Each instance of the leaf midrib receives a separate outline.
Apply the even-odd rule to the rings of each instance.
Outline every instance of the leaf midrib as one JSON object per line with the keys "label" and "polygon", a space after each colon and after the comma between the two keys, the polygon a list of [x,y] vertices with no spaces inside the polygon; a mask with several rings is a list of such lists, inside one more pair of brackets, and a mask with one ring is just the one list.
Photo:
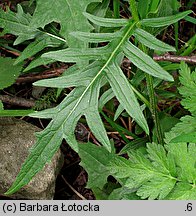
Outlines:
{"label": "leaf midrib", "polygon": [[[135,25],[136,23],[135,21],[129,28],[125,34],[122,38],[120,42],[116,47],[106,62],[97,74],[92,80],[82,94],[78,100],[78,101],[67,117],[65,119],[63,123],[64,124],[66,120],[70,117],[77,107],[82,100],[85,95],[90,88],[101,74],[103,71],[109,64],[115,55],[116,53],[127,38],[129,34]],[[130,23],[129,24],[130,26]]]}

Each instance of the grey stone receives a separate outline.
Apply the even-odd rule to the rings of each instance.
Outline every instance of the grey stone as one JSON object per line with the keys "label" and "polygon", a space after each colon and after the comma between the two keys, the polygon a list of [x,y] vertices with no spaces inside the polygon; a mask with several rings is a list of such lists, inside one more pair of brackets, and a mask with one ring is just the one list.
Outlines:
{"label": "grey stone", "polygon": [[[0,118],[0,194],[4,195],[3,194],[11,185],[15,179],[20,169],[22,164],[28,156],[29,150],[36,141],[35,133],[41,130],[37,127],[22,120],[11,118],[4,118]],[[42,170],[36,174],[32,180],[25,186],[17,192],[10,196],[15,199],[48,199],[46,200],[53,199],[55,188],[55,182],[57,175],[59,171],[62,166],[62,155],[60,149],[54,156],[51,161],[51,162],[46,164]]]}

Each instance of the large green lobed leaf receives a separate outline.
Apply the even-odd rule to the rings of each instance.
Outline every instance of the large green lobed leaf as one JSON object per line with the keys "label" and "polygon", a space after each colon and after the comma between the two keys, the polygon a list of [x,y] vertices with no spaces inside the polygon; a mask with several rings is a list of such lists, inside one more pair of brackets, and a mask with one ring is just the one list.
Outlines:
{"label": "large green lobed leaf", "polygon": [[[120,178],[121,171],[120,168],[124,163],[121,158],[118,161],[118,170],[110,170],[111,164],[106,168],[106,160],[109,156],[112,149],[111,145],[98,112],[98,101],[100,88],[108,81],[115,95],[126,110],[148,135],[149,132],[148,125],[131,87],[126,78],[120,69],[118,57],[124,54],[139,68],[145,72],[161,79],[172,81],[172,76],[163,69],[148,56],[128,41],[130,37],[134,34],[136,23],[131,20],[125,20],[105,19],[84,13],[88,4],[97,1],[93,0],[77,1],[62,0],[58,1],[51,1],[37,0],[37,6],[31,24],[32,28],[43,27],[53,21],[60,23],[61,28],[60,33],[67,40],[69,48],[57,51],[49,52],[44,54],[42,60],[38,59],[38,63],[59,61],[66,62],[80,62],[80,68],[64,77],[48,80],[43,80],[36,83],[35,85],[59,87],[75,87],[56,108],[32,114],[33,117],[52,118],[50,124],[41,132],[37,134],[37,141],[29,156],[23,165],[18,175],[16,180],[6,194],[13,193],[29,182],[34,175],[50,160],[59,147],[64,138],[74,150],[85,156],[88,161],[85,163],[90,164],[90,158],[94,160],[91,155],[97,153],[101,155],[103,150],[102,160],[96,164],[104,169],[103,181],[95,175],[92,179],[97,180],[100,187],[104,185],[107,176],[110,171],[116,178]],[[149,153],[149,157],[154,161],[152,162],[142,155],[137,153],[133,155],[133,166],[128,167],[127,179],[125,186],[131,188],[139,188],[138,193],[142,198],[161,199],[167,196],[175,185],[176,179],[173,175],[176,171],[174,163],[173,156],[165,152],[164,148],[152,143],[153,146],[148,145]],[[94,146],[86,149],[87,153],[80,149],[74,135],[74,130],[78,121],[84,114],[88,124],[97,139],[106,148],[100,147],[101,150],[95,151]],[[87,18],[96,25],[115,27],[123,27],[116,33],[112,34],[97,34],[93,33],[91,37],[90,31],[92,27],[87,20]],[[111,41],[105,47],[97,48],[88,48],[88,37],[93,42]],[[171,18],[164,18],[164,25],[167,25],[185,16],[185,12],[183,15],[177,16],[174,21],[169,20]],[[156,20],[145,20],[141,22],[144,25],[148,25],[148,21],[152,24],[161,25]],[[87,61],[92,59],[93,63],[86,66]],[[160,178],[166,184],[158,184]],[[81,41],[78,40],[79,34]],[[113,36],[117,34],[117,38]],[[84,33],[77,32],[83,31]]]}
{"label": "large green lobed leaf", "polygon": [[54,21],[60,23],[61,27],[60,34],[67,40],[69,48],[70,47],[82,47],[87,46],[87,43],[84,43],[78,42],[78,40],[74,38],[70,35],[70,32],[77,31],[81,31],[88,32],[93,29],[92,28],[92,27],[89,23],[86,18],[83,14],[83,12],[85,12],[88,5],[93,2],[100,2],[100,0],[85,0],[81,1],[73,0],[37,0],[37,6],[35,11],[33,15],[33,18],[31,22],[31,26],[36,28],[41,27],[43,28],[48,24]]}

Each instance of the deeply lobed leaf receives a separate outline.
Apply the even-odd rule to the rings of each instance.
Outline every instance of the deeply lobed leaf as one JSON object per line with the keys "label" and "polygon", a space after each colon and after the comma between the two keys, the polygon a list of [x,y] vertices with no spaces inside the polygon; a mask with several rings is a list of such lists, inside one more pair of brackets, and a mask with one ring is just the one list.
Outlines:
{"label": "deeply lobed leaf", "polygon": [[[97,152],[93,145],[83,147],[79,147],[79,154],[86,159],[84,166],[88,167],[92,177],[95,168],[90,160],[94,160],[99,169],[98,173],[102,179],[96,174],[90,182],[92,187],[96,187],[93,182],[94,180],[100,188],[104,186],[107,176],[111,173],[119,179],[122,175],[122,163],[111,170],[111,164],[107,166],[108,159],[115,157],[109,153],[111,150],[111,144],[108,139],[105,129],[98,112],[98,103],[99,91],[103,83],[106,83],[106,77],[110,84],[115,95],[126,110],[144,130],[147,134],[149,131],[148,126],[133,91],[119,66],[119,58],[123,53],[139,68],[145,72],[161,79],[172,81],[173,77],[164,70],[148,56],[128,41],[133,34],[135,30],[136,23],[131,20],[121,19],[106,19],[88,14],[84,12],[88,4],[95,1],[88,0],[76,2],[75,0],[70,4],[68,0],[52,1],[53,5],[41,0],[37,0],[37,7],[31,23],[32,28],[43,27],[52,21],[59,22],[61,27],[60,33],[67,39],[70,48],[44,54],[42,60],[38,59],[34,66],[44,62],[44,57],[46,63],[55,61],[72,62],[79,62],[83,67],[68,75],[64,77],[37,82],[36,85],[41,85],[57,87],[75,87],[62,102],[55,108],[33,114],[34,117],[52,118],[52,120],[45,130],[37,135],[38,139],[28,158],[21,169],[16,181],[9,190],[7,194],[13,193],[28,182],[44,165],[51,158],[58,148],[63,138],[65,138],[69,145],[76,151],[78,151],[78,144],[75,138],[74,133],[75,126],[82,115],[85,115],[88,125],[98,140],[106,149],[100,147]],[[148,146],[149,154],[149,159],[142,154],[136,153],[132,155],[133,162],[128,161],[129,169],[125,186],[132,188],[140,188],[138,192],[142,197],[157,198],[163,198],[169,194],[174,186],[177,180],[175,175],[176,169],[174,161],[175,155],[166,153],[163,148],[155,144],[152,144],[154,148]],[[108,27],[123,27],[117,33],[105,34],[88,33],[93,28],[87,21],[86,17],[95,24]],[[159,20],[142,20],[142,25],[162,25],[169,25],[171,22],[171,17]],[[91,42],[111,41],[107,46],[100,48],[88,48],[88,38],[92,38]],[[162,49],[170,49],[157,40],[153,47],[160,45]],[[188,12],[175,17],[174,22],[189,13]],[[162,184],[158,185],[157,181],[160,177],[167,184]],[[90,66],[84,67],[89,60],[95,61]],[[80,41],[75,38],[80,36],[83,42]],[[192,169],[188,172],[190,180]],[[152,187],[156,187],[156,190],[151,190]],[[78,33],[82,30],[85,33]],[[90,67],[95,64],[97,67]],[[72,12],[77,10],[77,14]],[[165,23],[160,24],[161,20]],[[68,79],[66,84],[65,77]],[[98,156],[100,160],[97,161]]]}
{"label": "deeply lobed leaf", "polygon": [[17,13],[15,13],[11,11],[5,12],[1,9],[0,10],[0,27],[3,28],[4,28],[4,33],[10,33],[14,35],[18,36],[18,37],[14,43],[16,45],[25,41],[33,38],[37,36],[40,32],[35,28],[29,26],[30,21],[31,19],[31,15],[29,14],[25,14],[23,11],[22,7],[18,4],[17,7]]}
{"label": "deeply lobed leaf", "polygon": [[180,77],[181,78],[179,78],[182,85],[182,86],[177,89],[179,89],[179,93],[183,96],[183,100],[182,100],[181,104],[193,114],[196,114],[196,70],[192,72],[191,72],[189,67],[183,62],[181,64]]}
{"label": "deeply lobed leaf", "polygon": [[[137,195],[143,199],[195,199],[195,181],[196,179],[194,166],[195,160],[195,146],[187,147],[187,145],[181,146],[172,143],[167,146],[167,153],[163,146],[154,143],[147,145],[148,155],[145,155],[140,152],[132,152],[130,155],[130,160],[123,158],[112,153],[107,152],[103,147],[98,147],[91,144],[83,144],[79,145],[79,154],[82,160],[81,165],[87,170],[89,177],[89,187],[102,189],[107,181],[107,177],[110,175],[114,176],[122,186],[122,188],[127,188],[130,192],[130,197],[132,192],[137,191]],[[182,174],[180,168],[187,167],[187,171]],[[189,181],[187,177],[190,176],[194,177],[194,181]],[[123,194],[118,196],[121,200]],[[188,160],[189,159],[191,164],[188,165]],[[192,166],[192,169],[188,168]],[[187,154],[187,149],[189,153]]]}
{"label": "deeply lobed leaf", "polygon": [[60,33],[67,41],[69,47],[87,47],[87,43],[82,43],[74,38],[70,35],[70,32],[77,31],[83,31],[88,32],[93,29],[92,28],[92,27],[87,20],[83,13],[86,9],[88,5],[89,4],[93,2],[100,2],[100,0],[85,0],[81,1],[73,0],[72,1],[68,0],[57,0],[59,1],[53,0],[48,1],[44,0],[37,0],[37,6],[35,11],[33,15],[33,18],[31,22],[31,26],[35,28],[41,27],[43,28],[48,24],[54,21],[55,22],[60,23],[61,27]]}

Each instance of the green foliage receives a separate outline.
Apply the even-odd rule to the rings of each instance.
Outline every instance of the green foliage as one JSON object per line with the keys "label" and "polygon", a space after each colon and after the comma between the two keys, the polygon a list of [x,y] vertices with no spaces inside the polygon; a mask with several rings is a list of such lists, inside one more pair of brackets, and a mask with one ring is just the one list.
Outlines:
{"label": "green foliage", "polygon": [[71,36],[70,37],[70,32],[77,31],[83,31],[88,32],[93,29],[92,28],[92,27],[87,20],[83,13],[86,9],[89,4],[93,2],[99,2],[99,0],[84,0],[82,1],[72,0],[71,3],[67,0],[58,0],[60,1],[53,0],[49,1],[43,0],[37,0],[37,4],[36,9],[33,15],[33,18],[31,22],[31,26],[35,28],[39,28],[40,27],[44,28],[45,26],[46,25],[54,21],[58,23],[60,23],[61,27],[60,33],[67,41],[69,47],[86,47],[87,43],[84,42],[82,43],[77,40]]}
{"label": "green foliage", "polygon": [[20,64],[19,64],[16,66],[12,65],[14,64],[14,59],[8,58],[8,57],[6,58],[0,57],[0,78],[1,76],[0,83],[0,89],[3,89],[12,85],[20,74],[20,73],[22,69],[22,65]]}
{"label": "green foliage", "polygon": [[138,28],[137,30],[136,28],[134,35],[137,40],[146,46],[152,49],[161,51],[165,52],[170,51],[175,51],[175,48],[171,47],[171,46],[164,43],[157,39],[151,34],[143,30]]}
{"label": "green foliage", "polygon": [[[196,160],[196,142],[195,138],[196,124],[195,116],[188,116],[188,115],[181,118],[181,122],[177,123],[169,132],[165,133],[165,146],[154,143],[147,144],[147,154],[138,150],[133,152],[133,148],[127,149],[129,156],[129,161],[121,157],[111,153],[104,160],[101,155],[108,152],[101,147],[93,146],[89,144],[85,145],[79,145],[80,149],[79,154],[82,160],[81,165],[87,170],[90,180],[93,175],[94,176],[97,170],[102,167],[98,164],[94,165],[94,160],[99,161],[103,159],[105,173],[104,178],[106,179],[107,176],[112,175],[118,180],[122,187],[113,190],[107,197],[107,199],[137,199],[136,195],[142,199],[147,199],[195,200],[196,194],[196,172],[195,168]],[[195,71],[191,73],[190,70],[186,64],[181,63],[180,78],[182,86],[179,89],[184,98],[182,102],[185,107],[187,107],[186,102],[190,95],[188,93],[188,86],[193,87]],[[103,190],[103,183],[97,182],[94,185],[92,180],[92,184],[87,185],[97,192],[96,186]],[[196,102],[192,98],[188,101],[188,105],[192,106]],[[97,153],[96,157],[91,155]]]}
{"label": "green foliage", "polygon": [[180,119],[182,121],[176,125],[169,133],[168,138],[166,140],[170,142],[196,142],[196,108],[195,110],[196,103],[196,99],[195,95],[196,91],[196,71],[191,72],[190,68],[183,62],[181,64],[180,75],[180,79],[182,86],[179,87],[179,91],[183,98],[181,102],[182,105],[191,112],[192,116],[188,115],[184,116]]}
{"label": "green foliage", "polygon": [[[147,149],[148,153],[148,157],[138,152],[130,153],[130,161],[122,160],[122,158],[116,156],[112,158],[108,157],[108,163],[105,161],[107,165],[104,169],[108,173],[113,176],[121,182],[121,178],[126,178],[124,185],[121,189],[122,191],[124,187],[130,190],[129,193],[130,197],[132,190],[132,194],[136,188],[137,194],[141,199],[191,199],[195,199],[196,192],[195,185],[196,178],[195,167],[195,144],[189,145],[188,148],[186,143],[179,143],[175,144],[173,143],[167,145],[167,154],[163,146],[155,144],[148,144]],[[95,167],[93,161],[94,161],[93,157],[90,157],[91,165],[86,161],[90,158],[86,156],[85,158],[86,154],[82,153],[80,155],[83,161],[82,164],[87,171],[90,177],[91,175],[95,175],[96,171],[102,168],[97,163]],[[96,181],[96,184],[92,184],[90,188],[96,187],[100,187],[103,185]],[[97,154],[96,156],[96,160],[101,158],[101,153],[99,156],[99,151],[96,150]],[[119,195],[118,199],[124,198],[124,195]],[[91,146],[90,145],[85,147],[86,149]],[[82,145],[82,151],[85,150]],[[91,150],[88,149],[88,155]],[[91,153],[95,152],[95,149]],[[99,148],[101,147],[94,147]]]}
{"label": "green foliage", "polygon": [[0,100],[0,110],[3,110],[4,106],[3,108],[3,104]]}
{"label": "green foliage", "polygon": [[162,17],[156,18],[145,19],[141,21],[141,24],[148,27],[162,27],[168,25],[170,25],[177,22],[179,20],[183,18],[192,12],[193,11],[188,10],[178,14],[166,17]]}
{"label": "green foliage", "polygon": [[0,27],[4,29],[3,33],[2,34],[10,33],[17,36],[17,38],[14,43],[14,45],[17,45],[27,40],[34,39],[35,39],[35,41],[29,44],[19,57],[16,60],[15,64],[17,64],[30,57],[36,54],[42,50],[46,47],[57,47],[66,42],[65,40],[49,32],[46,32],[43,30],[38,29],[30,25],[30,24],[32,20],[32,16],[29,14],[24,13],[24,12],[22,8],[18,3],[17,8],[17,13],[15,13],[11,11],[5,12],[1,9],[0,10]]}
{"label": "green foliage", "polygon": [[[143,112],[146,106],[150,107],[149,101],[131,84],[120,67],[123,58],[127,56],[140,72],[160,80],[173,81],[173,77],[145,52],[145,47],[163,52],[168,51],[175,51],[175,49],[154,37],[147,28],[165,27],[174,23],[187,16],[192,11],[186,11],[175,15],[150,18],[149,14],[155,14],[163,1],[148,2],[147,7],[142,11],[139,0],[141,20],[134,18],[138,11],[131,10],[134,19],[104,18],[110,1],[104,0],[102,5],[99,0],[71,1],[66,0],[54,1],[37,0],[36,8],[32,16],[23,12],[22,6],[18,6],[18,13],[0,11],[0,27],[4,28],[4,33],[11,33],[18,36],[14,44],[19,44],[26,40],[34,39],[33,43],[29,43],[21,55],[15,62],[15,68],[24,60],[34,55],[38,56],[25,70],[25,71],[41,65],[58,61],[75,64],[67,69],[61,77],[35,82],[33,85],[57,88],[73,88],[60,104],[53,108],[29,114],[31,117],[51,119],[47,127],[42,131],[36,134],[37,141],[23,165],[15,181],[6,194],[14,193],[29,182],[32,178],[53,156],[61,144],[63,139],[79,154],[82,160],[81,165],[87,170],[89,177],[88,187],[92,188],[95,193],[100,195],[106,188],[108,176],[113,175],[120,184],[113,190],[110,186],[110,193],[106,193],[104,197],[115,199],[164,199],[183,198],[192,199],[195,194],[194,151],[195,143],[187,146],[186,142],[170,142],[176,135],[171,136],[168,132],[165,136],[167,145],[163,146],[159,144],[153,143],[147,145],[147,150],[132,151],[134,148],[127,148],[130,159],[128,160],[115,154],[114,148],[107,135],[103,122],[99,113],[101,112],[107,121],[116,128],[127,143],[127,138],[123,135],[123,131],[113,120],[107,119],[102,111],[103,106],[115,96],[120,104],[115,116],[115,121],[124,109],[142,131],[148,136],[149,130],[147,119]],[[74,132],[77,123],[83,115],[91,131],[102,146],[98,147],[90,143],[84,144],[78,144],[75,137]],[[129,40],[133,35],[139,43],[138,47]],[[120,5],[116,5],[114,16],[119,17],[116,9]],[[187,107],[191,112],[193,108],[191,103]],[[146,105],[141,106],[137,97]],[[109,90],[101,95],[105,87]],[[175,128],[180,127],[178,123],[173,131],[175,135]],[[92,8],[97,8],[96,12],[92,12]],[[190,75],[189,83],[194,78]],[[40,50],[44,54],[40,56]],[[190,165],[187,158],[190,158]],[[43,49],[49,47],[47,51]],[[186,86],[183,80],[182,84]]]}
{"label": "green foliage", "polygon": [[9,10],[8,12],[4,12],[1,8],[0,11],[0,21],[1,19],[0,26],[2,28],[4,28],[4,34],[9,33],[18,36],[14,44],[16,45],[23,42],[23,41],[28,40],[34,38],[38,33],[39,35],[39,30],[30,27],[29,24],[31,19],[31,15],[29,14],[25,14],[21,6],[19,4],[17,8],[17,13],[15,13]]}
{"label": "green foliage", "polygon": [[180,81],[182,85],[183,86],[179,88],[179,93],[183,96],[183,100],[182,100],[181,104],[187,109],[194,115],[196,115],[196,68],[191,74],[191,71],[189,67],[184,63],[181,64],[180,77]]}
{"label": "green foliage", "polygon": [[[107,177],[112,174],[122,185],[121,189],[116,189],[124,192],[117,195],[117,199],[132,199],[129,197],[134,196],[135,190],[137,195],[142,199],[195,199],[196,194],[195,183],[196,183],[195,160],[196,147],[195,144],[188,145],[185,143],[171,143],[166,145],[166,148],[159,144],[152,143],[147,145],[147,150],[148,154],[146,155],[138,151],[129,152],[130,160],[127,160],[119,156],[109,153],[102,147],[93,146],[92,144],[81,144],[79,154],[82,160],[81,165],[85,168],[88,173],[89,177],[88,187],[96,191],[97,189],[103,190],[104,183],[106,183]],[[128,191],[127,198],[124,196],[125,191]],[[107,198],[110,199],[113,195],[112,195]]]}
{"label": "green foliage", "polygon": [[133,192],[134,191],[126,187],[121,187],[116,189],[115,189],[111,192],[107,198],[109,199],[107,200],[140,200],[139,196],[138,196]]}
{"label": "green foliage", "polygon": [[[88,144],[80,144],[79,153],[80,156],[82,160],[81,165],[82,166],[83,166],[88,173],[89,177],[88,179],[88,183],[87,187],[92,188],[101,188],[102,190],[103,186],[107,183],[107,177],[108,177],[110,173],[108,167],[108,163],[111,159],[111,156],[108,151],[103,148],[100,147],[100,148],[90,143]],[[101,154],[101,157],[97,157],[98,155],[100,156]],[[95,171],[96,168],[96,173]]]}

